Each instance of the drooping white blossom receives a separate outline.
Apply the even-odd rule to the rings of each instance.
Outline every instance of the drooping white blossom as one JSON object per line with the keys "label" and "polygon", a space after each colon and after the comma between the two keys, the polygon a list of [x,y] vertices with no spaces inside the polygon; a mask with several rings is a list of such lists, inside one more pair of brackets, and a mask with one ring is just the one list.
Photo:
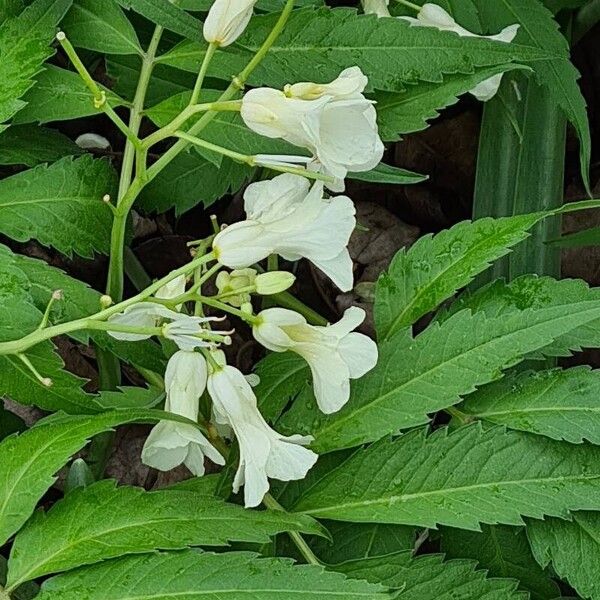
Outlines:
{"label": "drooping white blossom", "polygon": [[[476,34],[459,25],[450,14],[441,7],[432,3],[428,3],[423,5],[416,18],[405,16],[399,18],[410,22],[412,26],[425,27],[432,27],[444,31],[451,31],[462,37],[478,37],[508,43],[512,42],[517,34],[519,28],[519,24],[510,25],[505,28],[498,34],[487,36]],[[494,97],[498,90],[504,74],[500,73],[489,78],[480,83],[469,92],[481,101],[487,101]],[[365,5],[365,11],[368,9]]]}
{"label": "drooping white blossom", "polygon": [[271,138],[281,138],[295,145],[307,148],[313,155],[316,162],[316,168],[336,179],[338,183],[333,189],[340,192],[339,183],[344,179],[349,171],[358,172],[371,170],[379,163],[383,155],[384,147],[379,135],[376,120],[376,112],[372,102],[364,97],[363,92],[367,83],[367,78],[358,67],[351,67],[343,71],[336,80],[327,84],[304,82],[286,86],[284,91],[268,88],[257,88],[246,93],[242,101],[241,115],[248,127],[261,135]]}
{"label": "drooping white blossom", "polygon": [[258,321],[253,327],[253,334],[256,340],[268,349],[276,352],[293,351],[303,357],[308,363],[312,373],[315,396],[320,409],[325,413],[337,412],[349,400],[350,386],[349,380],[361,377],[376,365],[378,357],[377,345],[367,336],[353,331],[364,321],[365,313],[360,307],[348,308],[341,320],[335,324],[323,327],[309,325],[303,316],[293,311],[281,308],[266,309],[258,314]]}
{"label": "drooping white blossom", "polygon": [[356,223],[354,205],[347,196],[339,196],[329,199],[323,198],[323,184],[317,181],[311,186],[305,178],[289,174],[282,174],[271,180],[252,183],[247,189],[244,196],[247,219],[227,227],[214,238],[213,247],[219,261],[227,267],[238,269],[248,267],[274,253],[278,254],[287,260],[298,260],[304,256],[329,277],[343,291],[351,290],[353,282],[352,262],[347,249],[348,241]]}
{"label": "drooping white blossom", "polygon": [[[168,471],[183,463],[196,477],[204,474],[204,461],[205,455],[217,464],[224,464],[224,459],[202,434],[199,430],[190,424],[164,420],[160,422],[153,428],[144,445],[142,452],[142,461],[147,465],[162,471]],[[166,403],[165,410],[197,421],[199,409],[199,399],[205,389],[207,380],[207,368],[205,358],[199,353],[180,350],[171,357],[167,365],[165,376]]]}
{"label": "drooping white blossom", "polygon": [[217,44],[221,47],[227,46],[234,42],[244,31],[252,15],[254,6],[257,0],[215,0],[210,9],[203,26],[203,34],[206,41]]}
{"label": "drooping white blossom", "polygon": [[292,435],[287,437],[279,434],[268,425],[258,410],[256,398],[250,385],[241,372],[234,367],[226,365],[212,372],[208,378],[208,391],[213,401],[213,410],[217,422],[232,428],[238,441],[240,452],[239,466],[233,482],[233,489],[235,493],[244,485],[245,506],[252,507],[259,505],[269,488],[269,477],[285,481],[302,479],[317,460],[317,454],[303,446],[313,439],[309,436]]}

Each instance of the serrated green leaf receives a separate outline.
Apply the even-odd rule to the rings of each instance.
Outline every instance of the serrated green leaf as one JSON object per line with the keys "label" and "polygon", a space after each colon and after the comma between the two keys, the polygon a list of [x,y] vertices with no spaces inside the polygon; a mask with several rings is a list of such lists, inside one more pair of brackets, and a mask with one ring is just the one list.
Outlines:
{"label": "serrated green leaf", "polygon": [[557,369],[542,371],[516,373],[482,388],[468,397],[461,407],[461,411],[473,418],[505,425],[510,428],[548,436],[554,439],[577,443],[588,441],[600,445],[600,371],[592,371],[590,367],[582,366],[569,369]]}
{"label": "serrated green leaf", "polygon": [[404,134],[422,130],[428,126],[428,121],[437,117],[440,110],[457,102],[459,97],[490,77],[506,71],[523,68],[517,65],[501,65],[479,70],[473,74],[445,75],[442,82],[432,82],[422,81],[409,86],[403,91],[398,93],[382,92],[375,96],[380,137],[385,141],[396,141]]}
{"label": "serrated green leaf", "polygon": [[316,517],[347,521],[391,523],[435,527],[439,524],[477,531],[480,523],[522,525],[522,516],[541,518],[545,515],[567,517],[572,510],[598,510],[600,506],[600,448],[593,446],[574,446],[539,436],[496,428],[485,430],[476,424],[461,428],[450,434],[443,427],[427,437],[422,429],[409,433],[393,441],[386,439],[355,453],[342,465],[314,485],[299,500],[292,510]]}
{"label": "serrated green leaf", "polygon": [[412,550],[415,542],[415,529],[409,526],[365,523],[348,523],[332,521],[324,521],[323,523],[331,537],[331,541],[321,538],[311,541],[311,548],[321,561],[329,565],[336,565],[336,571],[341,563],[362,559],[381,557],[404,550]]}
{"label": "serrated green leaf", "polygon": [[308,417],[301,412],[306,403],[296,403],[281,422],[302,431],[311,428],[309,432],[315,437],[314,448],[322,452],[359,445],[429,421],[428,414],[460,402],[460,396],[473,392],[476,387],[499,378],[502,370],[518,363],[530,352],[541,351],[555,339],[599,318],[600,301],[590,300],[570,305],[521,312],[490,320],[481,313],[471,314],[469,310],[458,313],[440,327],[435,322],[414,340],[408,331],[401,332],[379,346],[379,361],[376,367],[352,386],[350,401],[337,413],[327,416],[313,411]]}
{"label": "serrated green leaf", "polygon": [[[36,77],[36,85],[25,95],[25,100],[28,104],[15,116],[14,123],[42,123],[75,119],[101,113],[98,109],[94,107],[92,95],[77,73],[48,64],[46,69]],[[109,90],[101,86],[99,87],[105,91],[112,107],[124,105],[124,101]]]}
{"label": "serrated green leaf", "polygon": [[[399,19],[378,19],[373,15],[357,15],[355,10],[346,8],[328,9],[307,8],[293,12],[284,30],[260,65],[250,77],[249,84],[281,87],[287,83],[299,81],[331,81],[345,68],[355,65],[359,66],[369,78],[370,88],[386,91],[402,91],[407,84],[421,80],[441,83],[444,74],[469,74],[480,68],[529,60],[550,59],[555,53],[541,49],[515,44],[508,44],[470,37],[464,37],[430,28],[416,28]],[[211,63],[208,74],[216,77],[227,78],[240,71],[256,52],[271,30],[278,15],[272,14],[254,18],[244,34],[224,53],[217,53]],[[207,44],[183,42],[157,60],[162,63],[197,73],[206,50]]]}
{"label": "serrated green leaf", "polygon": [[[231,541],[266,543],[271,536],[284,531],[299,531],[305,533],[320,534],[320,526],[312,519],[279,511],[252,511],[233,504],[228,504],[216,498],[188,491],[166,490],[147,492],[140,488],[117,487],[114,481],[102,481],[90,486],[74,490],[46,513],[38,512],[14,539],[9,562],[8,585],[14,587],[32,579],[125,555],[146,553],[157,549],[168,550],[182,549],[188,546],[226,546]],[[73,515],[77,515],[77,524],[73,522]]]}
{"label": "serrated green leaf", "polygon": [[263,600],[336,600],[383,600],[390,597],[383,593],[383,587],[349,579],[338,573],[323,571],[320,567],[304,566],[293,566],[290,561],[278,559],[259,559],[250,553],[233,552],[218,554],[185,551],[177,553],[165,553],[120,559],[57,576],[45,582],[38,600],[80,600],[84,597],[88,600],[139,600],[183,598],[187,600],[246,600],[252,598]]}
{"label": "serrated green leaf", "polygon": [[[535,275],[525,275],[514,280],[507,284],[500,280],[481,288],[471,294],[465,294],[446,311],[438,314],[439,319],[443,320],[455,312],[467,308],[474,311],[483,312],[489,317],[496,318],[519,314],[524,310],[563,306],[568,311],[568,305],[573,302],[595,300],[600,299],[600,288],[590,288],[583,280],[555,280],[549,277],[539,277]],[[535,353],[531,358],[542,358],[546,356],[570,356],[570,350],[579,350],[586,347],[593,348],[600,346],[600,321],[593,321],[566,334],[558,337],[556,341],[544,349],[542,353]]]}
{"label": "serrated green leaf", "polygon": [[477,570],[476,562],[468,560],[454,560],[443,562],[443,555],[429,555],[413,558],[410,552],[402,552],[390,556],[347,563],[339,569],[350,577],[383,584],[400,592],[393,597],[398,600],[477,600],[527,600],[527,594],[516,591],[517,582],[510,579],[497,579],[487,578],[485,571]]}
{"label": "serrated green leaf", "polygon": [[72,416],[39,422],[35,427],[22,434],[4,439],[0,444],[0,543],[4,544],[8,538],[18,531],[33,512],[38,501],[55,480],[55,474],[68,460],[75,453],[84,447],[90,437],[124,423],[135,421],[159,421],[166,413],[149,411],[125,410],[84,417]]}
{"label": "serrated green leaf", "polygon": [[126,408],[133,408],[142,409],[153,408],[164,399],[165,393],[163,389],[152,387],[147,388],[141,387],[132,386],[128,387],[120,387],[116,390],[103,390],[99,392],[96,401],[104,410],[118,410]]}
{"label": "serrated green leaf", "polygon": [[194,17],[186,12],[169,0],[116,0],[120,5],[127,9],[131,9],[140,14],[154,23],[183,36],[191,40],[199,40],[201,37],[202,23]]}
{"label": "serrated green leaf", "polygon": [[515,41],[554,54],[554,59],[543,59],[532,64],[537,82],[549,90],[554,100],[562,109],[576,130],[580,143],[581,174],[589,190],[589,168],[591,157],[591,140],[585,100],[578,86],[579,73],[569,58],[569,48],[566,38],[559,32],[559,27],[551,12],[539,0],[499,0],[495,3],[484,0],[475,0],[483,22],[488,28],[497,29],[517,22],[521,25]]}
{"label": "serrated green leaf", "polygon": [[349,172],[346,176],[350,179],[378,183],[392,184],[411,185],[423,182],[428,179],[428,175],[423,175],[385,164],[381,163],[370,171],[364,172]]}
{"label": "serrated green leaf", "polygon": [[223,158],[220,169],[196,152],[187,152],[179,155],[165,167],[157,177],[145,187],[140,196],[140,207],[149,212],[164,212],[174,207],[176,214],[181,215],[201,202],[206,208],[227,193],[236,191],[241,187],[252,171],[250,167],[235,162],[227,158]]}
{"label": "serrated green leaf", "polygon": [[444,528],[442,534],[442,549],[447,558],[465,559],[467,558],[477,560],[479,569],[485,569],[490,577],[510,578],[519,581],[519,588],[530,593],[531,600],[553,600],[561,594],[558,586],[536,562],[533,556],[524,529],[506,526],[484,526],[481,533],[455,529]]}
{"label": "serrated green leaf", "polygon": [[112,220],[112,214],[101,198],[106,194],[114,195],[116,187],[116,174],[108,161],[93,159],[89,154],[77,159],[66,158],[49,166],[42,165],[0,181],[0,206],[3,216],[0,226],[0,232],[18,241],[37,240],[44,245],[51,246],[70,257],[74,253],[84,257],[92,257],[95,251],[108,253]]}
{"label": "serrated green leaf", "polygon": [[69,40],[74,46],[89,49],[108,54],[141,54],[142,52],[135,30],[118,5],[114,0],[75,0],[72,7],[63,21],[62,28],[67,35]]}
{"label": "serrated green leaf", "polygon": [[600,596],[600,581],[598,577],[600,566],[600,512],[575,512],[571,520],[552,518],[541,521],[528,521],[527,532],[532,549],[537,561],[543,567],[547,567],[550,563],[558,575],[568,581],[582,597],[597,600]]}
{"label": "serrated green leaf", "polygon": [[4,22],[0,29],[0,83],[0,123],[5,122],[24,106],[26,101],[20,99],[33,84],[32,78],[40,71],[45,60],[53,54],[50,44],[55,34],[55,27],[71,5],[72,0],[36,0],[19,15]]}
{"label": "serrated green leaf", "polygon": [[43,163],[54,162],[66,156],[75,156],[84,153],[73,141],[59,132],[51,129],[36,126],[24,125],[22,126],[13,126],[0,135],[0,165],[24,165],[30,167]]}
{"label": "serrated green leaf", "polygon": [[23,0],[0,0],[0,24],[4,23],[7,20],[16,16],[21,13],[24,8]]}
{"label": "serrated green leaf", "polygon": [[255,370],[260,379],[259,384],[254,389],[261,412],[270,423],[276,421],[289,403],[295,398],[302,387],[309,385],[310,375],[306,361],[294,353],[288,352],[284,353],[270,353],[256,365]]}
{"label": "serrated green leaf", "polygon": [[385,340],[401,329],[411,325],[470,282],[477,275],[489,267],[493,261],[507,254],[511,248],[527,237],[529,229],[544,217],[542,213],[496,219],[486,218],[471,222],[462,222],[434,236],[428,235],[422,237],[408,250],[402,249],[394,257],[387,271],[383,273],[377,281],[374,313],[379,339]]}

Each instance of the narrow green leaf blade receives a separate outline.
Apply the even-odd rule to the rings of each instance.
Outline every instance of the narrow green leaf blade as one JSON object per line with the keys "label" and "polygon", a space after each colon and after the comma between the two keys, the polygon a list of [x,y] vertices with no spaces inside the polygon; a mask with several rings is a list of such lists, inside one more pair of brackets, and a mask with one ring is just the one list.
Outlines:
{"label": "narrow green leaf blade", "polygon": [[429,555],[413,558],[410,552],[401,552],[386,557],[350,562],[340,566],[340,570],[350,577],[362,579],[376,583],[380,583],[398,591],[394,598],[398,600],[455,600],[459,598],[463,600],[527,600],[527,594],[516,591],[517,582],[510,579],[487,579],[485,571],[477,570],[475,561],[465,560],[454,560],[443,562],[443,555]]}
{"label": "narrow green leaf blade", "polygon": [[120,5],[127,9],[131,9],[145,17],[154,23],[192,40],[197,40],[201,39],[202,22],[180,8],[174,3],[167,0],[117,0]]}
{"label": "narrow green leaf blade", "polygon": [[519,581],[519,589],[530,593],[531,600],[553,600],[559,597],[560,591],[557,585],[545,571],[535,561],[524,529],[506,526],[483,526],[481,532],[444,528],[442,532],[442,550],[449,559],[475,559],[478,563],[478,567],[487,571],[489,577],[510,578]]}
{"label": "narrow green leaf blade", "polygon": [[24,106],[26,102],[20,99],[33,84],[33,78],[42,68],[43,62],[54,53],[50,45],[55,33],[55,27],[70,6],[73,0],[36,0],[19,15],[3,23],[0,28],[0,92],[0,123],[5,122]]}
{"label": "narrow green leaf blade", "polygon": [[408,250],[402,249],[394,257],[387,271],[382,274],[377,283],[374,311],[378,334],[381,340],[389,339],[394,333],[414,323],[470,282],[475,276],[491,266],[494,261],[508,253],[510,249],[528,236],[528,230],[544,217],[543,212],[496,219],[487,218],[471,222],[462,222],[434,236],[428,235],[422,237]]}
{"label": "narrow green leaf blade", "polygon": [[542,519],[545,515],[567,517],[574,510],[598,510],[600,506],[600,448],[593,446],[574,446],[539,436],[496,428],[484,431],[479,424],[461,428],[449,435],[445,427],[427,437],[422,430],[409,433],[393,441],[386,439],[354,454],[342,465],[309,489],[292,509],[321,518],[358,522],[372,522],[406,524],[435,528],[439,524],[477,531],[480,523],[523,525],[522,515]]}
{"label": "narrow green leaf blade", "polygon": [[55,474],[68,460],[71,456],[84,447],[90,437],[124,423],[135,421],[156,421],[164,417],[164,413],[148,411],[125,410],[84,417],[75,416],[58,418],[40,422],[33,428],[17,436],[11,436],[0,442],[0,543],[4,544],[10,536],[17,532],[33,512],[38,501],[55,480]]}
{"label": "narrow green leaf blade", "polygon": [[0,226],[0,232],[18,241],[27,241],[33,238],[45,245],[51,246],[70,257],[74,253],[84,257],[92,257],[94,252],[108,253],[112,214],[101,198],[106,194],[114,195],[116,187],[116,174],[108,161],[93,159],[89,154],[77,159],[66,158],[50,166],[42,165],[2,180],[0,184],[0,206],[3,216]]}
{"label": "narrow green leaf blade", "polygon": [[568,369],[554,369],[545,371],[516,373],[482,388],[468,397],[461,407],[461,411],[474,418],[505,425],[510,428],[530,432],[573,443],[591,442],[600,445],[600,371],[594,371],[585,366]]}
{"label": "narrow green leaf blade", "polygon": [[72,140],[55,130],[36,126],[24,125],[22,126],[12,126],[0,136],[0,165],[24,165],[30,167],[43,163],[49,163],[54,162],[66,156],[77,156],[84,152]]}
{"label": "narrow green leaf blade", "polygon": [[[28,580],[125,555],[145,553],[158,549],[175,550],[191,546],[225,546],[231,541],[264,543],[269,541],[269,537],[283,531],[300,531],[304,533],[320,534],[320,526],[312,519],[279,511],[251,511],[207,495],[170,489],[148,492],[140,488],[117,487],[114,481],[102,481],[90,486],[74,490],[47,512],[38,512],[16,536],[9,561],[8,585],[15,587]],[[73,522],[73,515],[77,515],[77,522]]]}
{"label": "narrow green leaf blade", "polygon": [[582,597],[597,600],[600,596],[600,582],[598,575],[600,568],[600,512],[576,512],[570,520],[566,520],[553,518],[542,521],[528,521],[527,532],[533,552],[539,564],[546,568],[550,563],[558,575],[568,581]]}
{"label": "narrow green leaf blade", "polygon": [[62,27],[71,42],[74,46],[93,50],[107,54],[138,54],[142,52],[135,30],[118,5],[114,0],[75,0],[71,9],[63,20]]}
{"label": "narrow green leaf blade", "polygon": [[166,553],[127,558],[111,561],[55,577],[45,582],[38,600],[80,600],[84,597],[89,600],[139,600],[184,598],[188,600],[246,600],[253,598],[264,600],[372,600],[382,600],[390,597],[382,592],[384,588],[366,582],[347,579],[342,574],[325,571],[318,567],[306,566],[293,566],[290,561],[278,559],[257,559],[254,554],[235,552],[217,554],[184,551],[176,553]]}
{"label": "narrow green leaf blade", "polygon": [[[26,94],[25,99],[28,103],[14,118],[13,123],[43,123],[68,120],[99,114],[99,110],[94,107],[92,95],[76,72],[49,65],[46,69],[36,77],[36,85]],[[105,91],[112,107],[124,105],[124,101],[109,90],[100,86]]]}

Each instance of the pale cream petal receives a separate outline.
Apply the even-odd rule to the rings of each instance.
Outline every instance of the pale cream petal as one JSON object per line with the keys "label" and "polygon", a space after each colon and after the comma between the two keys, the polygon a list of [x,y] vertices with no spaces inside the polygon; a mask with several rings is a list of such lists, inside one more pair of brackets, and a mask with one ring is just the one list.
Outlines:
{"label": "pale cream petal", "polygon": [[353,332],[341,339],[339,344],[338,349],[342,358],[347,365],[349,370],[350,378],[355,379],[361,377],[376,366],[378,358],[378,353],[377,344],[367,336],[359,333]]}

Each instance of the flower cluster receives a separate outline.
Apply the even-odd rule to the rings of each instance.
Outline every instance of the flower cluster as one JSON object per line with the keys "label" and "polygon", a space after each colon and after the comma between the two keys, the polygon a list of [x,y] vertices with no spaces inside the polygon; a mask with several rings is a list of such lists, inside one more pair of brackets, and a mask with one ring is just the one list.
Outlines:
{"label": "flower cluster", "polygon": [[[363,95],[368,80],[357,66],[344,70],[332,83],[300,82],[280,89],[260,88],[246,92],[240,106],[242,119],[253,132],[269,138],[280,138],[307,150],[310,156],[256,156],[256,164],[281,166],[284,174],[248,185],[243,196],[246,219],[222,228],[216,234],[200,242],[196,255],[203,264],[170,279],[153,295],[108,318],[109,333],[117,339],[135,341],[159,335],[176,346],[165,372],[166,410],[185,418],[180,421],[163,421],[154,427],[143,448],[142,460],[158,470],[169,470],[182,463],[197,477],[204,473],[206,458],[224,465],[226,449],[215,434],[224,428],[235,436],[241,454],[233,485],[235,493],[243,486],[246,507],[260,504],[269,488],[269,477],[285,481],[302,479],[318,457],[309,447],[311,436],[282,436],[261,415],[250,378],[228,363],[220,346],[231,344],[231,332],[212,328],[224,317],[204,316],[205,306],[236,316],[251,326],[253,337],[262,347],[275,352],[293,352],[304,358],[310,368],[316,402],[322,412],[329,414],[340,410],[350,399],[350,380],[361,377],[376,365],[378,353],[374,341],[355,330],[366,318],[363,309],[349,308],[338,323],[314,326],[298,311],[276,307],[254,312],[253,296],[283,294],[296,280],[290,272],[260,269],[259,262],[277,255],[288,261],[308,260],[344,292],[353,288],[353,267],[347,245],[356,224],[354,203],[347,195],[331,195],[343,191],[346,174],[373,169],[381,160],[384,148],[378,133],[374,104]],[[252,16],[253,0],[215,0],[204,25],[204,36],[214,49],[234,43]],[[214,274],[215,296],[204,296],[203,286]],[[211,413],[202,415],[200,399],[206,393],[212,404]],[[305,164],[305,168],[289,167],[291,163]],[[204,435],[197,423],[204,421]]]}

